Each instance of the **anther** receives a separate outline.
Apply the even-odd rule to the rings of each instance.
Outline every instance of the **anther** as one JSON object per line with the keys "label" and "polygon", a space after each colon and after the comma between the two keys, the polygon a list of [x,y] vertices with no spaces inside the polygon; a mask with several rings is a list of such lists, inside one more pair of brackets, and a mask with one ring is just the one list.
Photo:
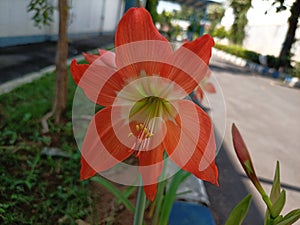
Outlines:
{"label": "anther", "polygon": [[139,131],[140,129],[140,127],[137,123],[136,128],[136,130]]}

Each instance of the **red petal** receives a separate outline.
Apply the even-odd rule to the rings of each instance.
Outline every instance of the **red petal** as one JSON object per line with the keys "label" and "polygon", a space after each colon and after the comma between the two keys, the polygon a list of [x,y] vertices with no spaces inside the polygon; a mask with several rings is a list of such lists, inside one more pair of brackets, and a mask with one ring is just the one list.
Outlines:
{"label": "red petal", "polygon": [[84,158],[85,157],[81,157],[81,165],[80,178],[81,180],[88,179],[90,177],[94,176],[96,173],[96,171],[91,168]]}
{"label": "red petal", "polygon": [[[97,172],[101,172],[109,169],[129,157],[132,153],[131,149],[120,142],[112,126],[112,108],[108,107],[98,112],[94,117],[90,123],[83,143],[81,152],[83,159],[84,157],[81,173],[86,176],[83,176],[85,179],[92,175],[93,175],[92,170]],[[114,121],[115,125],[122,129],[123,120],[120,117],[119,121]]]}
{"label": "red petal", "polygon": [[139,170],[143,178],[144,190],[146,194],[147,198],[153,201],[156,195],[158,179],[163,169],[163,156],[164,148],[162,144],[155,149],[148,151],[144,151],[140,152],[139,159]]}
{"label": "red petal", "polygon": [[176,51],[168,61],[169,63],[164,66],[160,75],[174,81],[180,85],[187,93],[191,93],[203,79],[204,77],[208,77],[210,72],[208,66],[209,60],[211,56],[211,52],[214,41],[209,35],[205,35],[200,38],[196,39],[195,41],[186,43]]}
{"label": "red petal", "polygon": [[124,82],[123,78],[118,74],[116,73],[114,68],[109,67],[104,64],[100,57],[91,64],[85,72],[78,84],[84,91],[87,97],[92,101],[100,105],[107,106],[112,104],[116,95],[117,91],[121,89]]}
{"label": "red petal", "polygon": [[207,82],[206,84],[205,82],[204,89],[205,91],[209,93],[216,93],[216,90],[214,86],[211,82]]}
{"label": "red petal", "polygon": [[196,86],[198,87],[194,90],[194,96],[197,101],[202,102],[202,101],[204,97],[204,95],[203,91],[200,86]]}
{"label": "red petal", "polygon": [[115,57],[115,53],[113,52],[101,49],[98,49],[99,54],[101,57],[101,61],[102,59],[103,63],[110,67],[114,68],[118,67],[116,66]]}
{"label": "red petal", "polygon": [[252,161],[248,150],[244,141],[238,129],[234,123],[232,126],[232,136],[233,140],[234,148],[241,163],[242,164],[243,164],[247,161],[251,162]]}
{"label": "red petal", "polygon": [[73,78],[76,84],[78,84],[83,75],[89,66],[88,64],[77,64],[77,61],[76,60],[72,60],[70,67],[70,70]]}
{"label": "red petal", "polygon": [[123,70],[125,76],[130,75],[134,77],[139,76],[143,69],[147,75],[159,74],[161,70],[161,62],[163,62],[172,54],[172,48],[168,41],[161,35],[153,24],[151,16],[148,11],[143,8],[130,8],[122,18],[118,26],[116,33],[115,45],[116,47],[116,62],[118,69],[126,67],[126,71]]}
{"label": "red petal", "polygon": [[[178,116],[182,124],[180,124],[169,121],[167,123],[168,129],[166,137],[164,141],[166,150],[172,160],[181,168],[192,173],[199,178],[208,181],[212,183],[217,184],[218,171],[215,162],[215,154],[216,148],[212,124],[208,115],[199,107],[190,101],[182,100],[178,102]],[[195,117],[199,119],[195,121]]]}
{"label": "red petal", "polygon": [[98,49],[98,52],[100,56],[105,54],[106,53],[110,52],[110,51],[102,49]]}
{"label": "red petal", "polygon": [[86,61],[90,64],[98,58],[101,56],[99,55],[85,53],[82,53]]}
{"label": "red petal", "polygon": [[115,46],[118,47],[118,46],[132,42],[147,40],[158,40],[167,41],[158,31],[154,25],[151,16],[147,10],[143,8],[130,8],[125,14],[120,21],[117,28],[115,40]]}
{"label": "red petal", "polygon": [[253,183],[259,192],[264,192],[262,187],[257,177],[252,161],[250,154],[244,141],[238,129],[234,123],[232,126],[232,135],[234,148],[238,158],[245,172],[250,179]]}
{"label": "red petal", "polygon": [[213,39],[210,35],[206,34],[198,38],[191,42],[188,42],[184,43],[182,47],[185,48],[186,48],[192,51],[196,54],[208,65],[211,57],[212,48],[214,45],[215,44]]}
{"label": "red petal", "polygon": [[146,195],[146,196],[150,201],[154,201],[155,197],[156,197],[157,187],[158,184],[156,182],[155,184],[149,185],[144,185],[144,191]]}
{"label": "red petal", "polygon": [[122,73],[119,71],[111,75],[103,84],[99,92],[98,100],[97,101],[99,105],[108,106],[112,105],[118,92],[122,89],[125,83],[126,79],[126,77],[121,75]]}

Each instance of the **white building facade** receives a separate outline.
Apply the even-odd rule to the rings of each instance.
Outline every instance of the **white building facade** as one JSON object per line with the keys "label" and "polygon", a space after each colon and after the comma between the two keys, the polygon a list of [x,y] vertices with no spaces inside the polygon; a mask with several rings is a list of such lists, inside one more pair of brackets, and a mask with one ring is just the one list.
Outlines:
{"label": "white building facade", "polygon": [[[53,13],[53,22],[48,26],[43,26],[40,28],[34,26],[34,21],[32,20],[33,12],[27,12],[27,7],[31,0],[0,0],[0,47],[31,43],[57,39],[58,29],[58,12],[56,7]],[[70,39],[89,35],[94,35],[102,33],[113,33],[124,11],[125,0],[69,0],[69,24],[68,31]],[[50,4],[57,6],[58,0],[49,0]]]}

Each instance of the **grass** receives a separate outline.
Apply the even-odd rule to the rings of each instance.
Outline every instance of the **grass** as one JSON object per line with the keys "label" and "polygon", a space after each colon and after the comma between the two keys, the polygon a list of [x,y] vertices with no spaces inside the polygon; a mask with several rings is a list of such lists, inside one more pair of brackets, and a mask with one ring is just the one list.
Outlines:
{"label": "grass", "polygon": [[222,50],[226,52],[251,61],[257,63],[259,63],[259,54],[253,51],[250,51],[241,47],[242,46],[234,45],[227,45],[217,44],[216,43],[215,48]]}
{"label": "grass", "polygon": [[[0,224],[76,224],[76,219],[82,219],[84,220],[90,216],[92,205],[91,194],[87,187],[87,182],[83,182],[79,180],[80,161],[80,154],[75,143],[72,130],[71,117],[71,106],[75,85],[69,75],[69,85],[68,108],[63,125],[55,126],[50,120],[50,132],[42,135],[41,130],[40,120],[44,114],[50,111],[52,105],[54,90],[54,83],[55,75],[51,72],[40,79],[25,85],[9,93],[0,96],[0,215]],[[43,155],[41,152],[44,147],[58,147],[70,155],[70,157],[52,156]]]}

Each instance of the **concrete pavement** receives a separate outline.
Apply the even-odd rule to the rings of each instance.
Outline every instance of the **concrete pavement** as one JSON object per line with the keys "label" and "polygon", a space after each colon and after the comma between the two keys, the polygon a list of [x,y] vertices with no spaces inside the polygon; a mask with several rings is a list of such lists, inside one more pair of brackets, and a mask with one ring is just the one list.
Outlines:
{"label": "concrete pavement", "polygon": [[[207,190],[212,203],[212,207],[215,212],[216,224],[224,224],[225,219],[240,197],[240,201],[249,191],[254,194],[254,204],[245,224],[263,224],[262,216],[265,210],[260,197],[254,189],[248,178],[246,178],[236,157],[233,149],[231,133],[231,126],[233,122],[238,126],[252,155],[257,174],[261,180],[264,187],[268,194],[271,187],[270,183],[273,178],[276,161],[280,160],[282,186],[287,192],[287,197],[286,206],[282,212],[286,212],[296,208],[300,208],[300,159],[299,155],[300,147],[300,90],[286,87],[281,85],[280,81],[269,78],[265,78],[244,69],[228,63],[222,59],[215,56],[212,58],[211,65],[212,72],[222,89],[227,112],[225,118],[226,128],[222,147],[217,158],[220,172],[220,187],[217,188],[207,184]],[[217,127],[217,131],[222,129]],[[295,224],[299,225],[300,221]]]}

